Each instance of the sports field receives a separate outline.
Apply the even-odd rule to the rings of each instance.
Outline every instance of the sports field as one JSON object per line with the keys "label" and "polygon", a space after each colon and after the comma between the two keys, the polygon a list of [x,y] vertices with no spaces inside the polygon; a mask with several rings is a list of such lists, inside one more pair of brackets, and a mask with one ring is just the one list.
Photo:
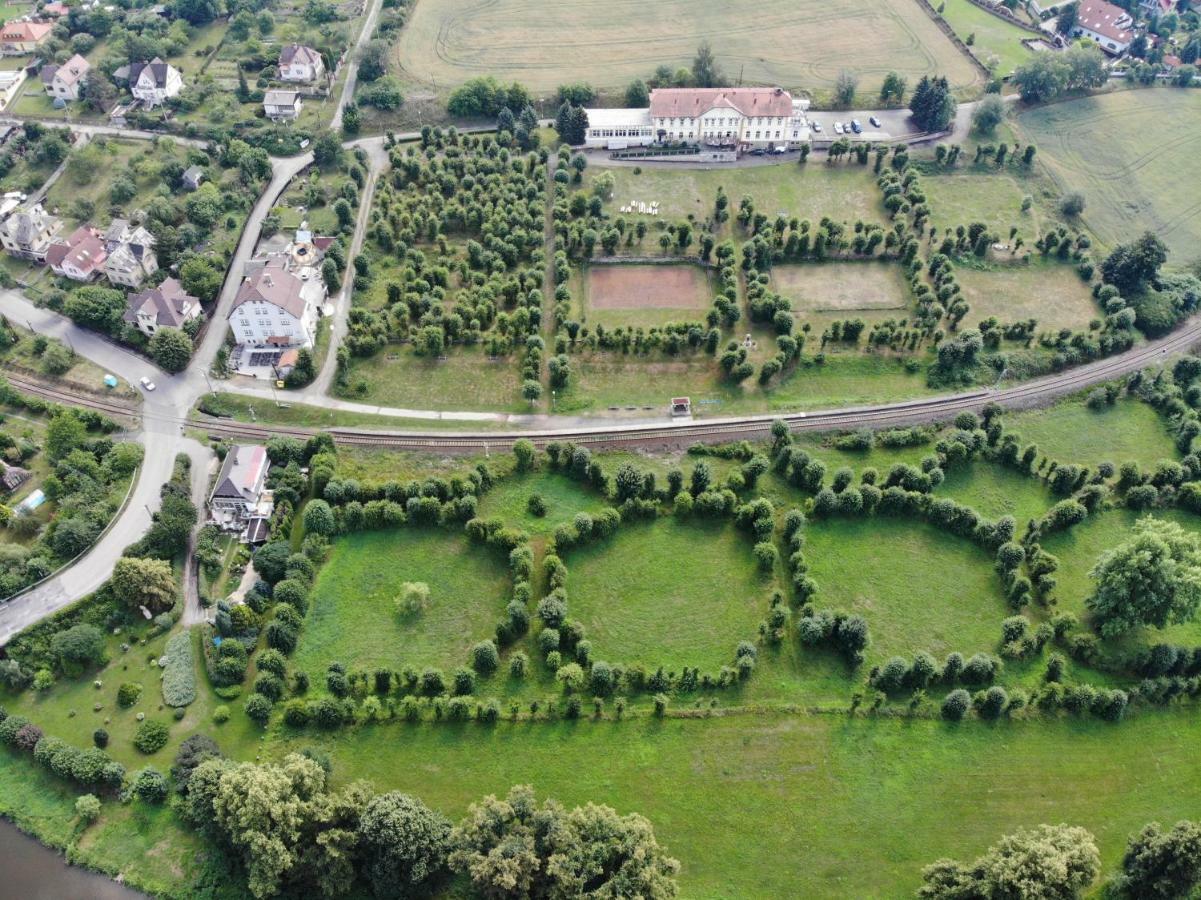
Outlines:
{"label": "sports field", "polygon": [[966,320],[974,325],[993,315],[1002,323],[1011,323],[1031,318],[1037,319],[1039,330],[1065,328],[1084,329],[1092,319],[1102,317],[1102,311],[1092,297],[1088,285],[1081,279],[1074,266],[1055,262],[1044,262],[1036,258],[1029,266],[1017,265],[980,270],[962,267],[956,271],[957,279],[971,307]]}
{"label": "sports field", "polygon": [[564,82],[585,81],[600,89],[621,89],[633,79],[649,77],[658,65],[688,66],[699,43],[708,40],[731,78],[741,75],[741,81],[829,91],[842,69],[858,74],[863,92],[874,92],[891,69],[907,77],[912,86],[923,74],[945,74],[956,88],[971,89],[983,80],[978,71],[913,0],[867,0],[863,2],[796,0],[666,0],[653,4],[629,0],[580,0],[569,5],[543,0],[424,0],[417,4],[397,46],[399,63],[410,80],[441,91],[483,74],[524,83],[539,96],[545,96]]}
{"label": "sports field", "polygon": [[584,312],[583,321],[591,325],[642,327],[660,326],[670,321],[701,321],[712,300],[710,282],[706,269],[695,265],[590,265],[583,280],[586,286],[582,299]]}
{"label": "sports field", "polygon": [[1018,126],[1039,149],[1038,156],[1063,191],[1080,190],[1088,202],[1082,218],[1103,244],[1111,246],[1146,229],[1154,232],[1170,247],[1170,267],[1182,267],[1201,259],[1201,195],[1194,187],[1201,182],[1201,158],[1195,150],[1201,135],[1201,93],[1164,88],[1122,91],[1047,106],[1021,114]]}
{"label": "sports field", "polygon": [[819,329],[834,319],[861,318],[870,322],[889,318],[906,317],[910,310],[909,296],[901,266],[890,262],[865,261],[861,262],[834,262],[775,266],[772,271],[772,288],[791,300],[794,317],[801,322],[809,322]]}

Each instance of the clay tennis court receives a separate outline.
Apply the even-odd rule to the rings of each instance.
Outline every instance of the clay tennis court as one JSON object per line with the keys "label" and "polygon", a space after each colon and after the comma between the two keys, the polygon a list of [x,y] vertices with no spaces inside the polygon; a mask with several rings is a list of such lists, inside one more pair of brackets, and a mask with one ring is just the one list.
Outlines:
{"label": "clay tennis court", "polygon": [[588,268],[588,304],[593,310],[706,309],[711,301],[707,272],[699,266],[685,265],[618,265],[594,265]]}

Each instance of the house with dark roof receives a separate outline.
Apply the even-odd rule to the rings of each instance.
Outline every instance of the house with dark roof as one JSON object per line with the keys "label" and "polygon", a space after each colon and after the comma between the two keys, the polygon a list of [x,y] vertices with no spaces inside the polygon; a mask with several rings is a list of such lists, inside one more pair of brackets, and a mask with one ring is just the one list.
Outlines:
{"label": "house with dark roof", "polygon": [[214,521],[223,528],[229,530],[242,530],[251,518],[258,516],[270,517],[272,502],[271,492],[266,487],[266,478],[270,465],[265,446],[259,445],[234,445],[227,453],[209,500],[210,513]]}
{"label": "house with dark roof", "polygon": [[176,278],[167,278],[160,286],[128,296],[126,311],[123,316],[125,322],[135,327],[145,335],[150,336],[162,327],[182,328],[187,322],[200,317],[202,310],[199,299],[187,293]]}
{"label": "house with dark roof", "polygon": [[56,235],[62,226],[62,221],[46,212],[40,203],[26,209],[18,209],[6,218],[0,226],[0,243],[9,254],[21,258],[44,263],[49,249]]}
{"label": "house with dark roof", "polygon": [[326,295],[323,280],[315,270],[306,271],[303,278],[288,271],[281,263],[273,261],[247,276],[240,286],[229,314],[230,327],[237,343],[243,346],[281,348],[296,346],[311,347],[314,341],[319,307]]}
{"label": "house with dark roof", "polygon": [[198,189],[205,177],[204,169],[198,165],[191,166],[182,173],[181,180],[185,188],[189,190],[194,190]]}
{"label": "house with dark roof", "polygon": [[123,66],[114,72],[114,77],[127,79],[131,94],[148,108],[153,108],[162,104],[168,99],[178,96],[184,86],[181,72],[156,56],[152,61],[135,63],[127,67]]}
{"label": "house with dark roof", "polygon": [[48,96],[66,101],[78,101],[91,67],[89,62],[81,55],[77,54],[61,66],[52,64],[43,65],[39,74],[43,86]]}
{"label": "house with dark roof", "polygon": [[319,81],[325,73],[325,66],[321,54],[312,48],[294,43],[281,49],[278,64],[279,78],[285,82],[309,84]]}
{"label": "house with dark roof", "polygon": [[46,263],[56,274],[81,282],[89,282],[98,276],[103,270],[108,255],[100,232],[88,225],[81,226],[66,239],[57,239],[46,251]]}
{"label": "house with dark roof", "polygon": [[140,225],[132,226],[126,219],[114,219],[104,237],[108,257],[105,264],[105,275],[111,283],[137,289],[146,278],[158,271],[158,263],[154,248],[156,241],[147,229]]}

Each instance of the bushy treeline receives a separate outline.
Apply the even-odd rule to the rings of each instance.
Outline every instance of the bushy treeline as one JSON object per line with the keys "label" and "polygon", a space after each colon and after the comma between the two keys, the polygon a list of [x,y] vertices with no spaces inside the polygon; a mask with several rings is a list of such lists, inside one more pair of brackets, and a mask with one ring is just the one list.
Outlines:
{"label": "bushy treeline", "polygon": [[125,767],[98,747],[79,749],[51,736],[44,735],[42,729],[23,716],[10,714],[0,706],[0,744],[31,755],[35,761],[54,774],[85,788],[114,791],[122,787],[126,774]]}

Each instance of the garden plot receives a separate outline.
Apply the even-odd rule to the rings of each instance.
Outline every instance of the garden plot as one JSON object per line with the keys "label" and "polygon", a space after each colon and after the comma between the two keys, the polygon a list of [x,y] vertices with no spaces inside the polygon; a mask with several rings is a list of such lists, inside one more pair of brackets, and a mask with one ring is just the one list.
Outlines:
{"label": "garden plot", "polygon": [[900,266],[892,262],[862,261],[783,265],[775,267],[771,274],[771,288],[792,301],[793,316],[803,322],[810,322],[820,327],[835,319],[861,318],[870,322],[890,318],[905,318],[910,310],[908,289]]}
{"label": "garden plot", "polygon": [[1031,318],[1036,319],[1040,330],[1066,328],[1078,330],[1086,328],[1091,319],[1100,318],[1101,313],[1088,287],[1072,265],[1036,260],[1027,266],[1015,265],[982,270],[963,267],[956,270],[956,277],[971,308],[966,321],[975,324],[993,315],[1003,323],[1012,323]]}
{"label": "garden plot", "polygon": [[643,327],[660,326],[670,321],[702,320],[711,302],[711,286],[707,270],[697,265],[648,265],[607,264],[589,266],[584,280],[583,317],[585,322],[593,325]]}

